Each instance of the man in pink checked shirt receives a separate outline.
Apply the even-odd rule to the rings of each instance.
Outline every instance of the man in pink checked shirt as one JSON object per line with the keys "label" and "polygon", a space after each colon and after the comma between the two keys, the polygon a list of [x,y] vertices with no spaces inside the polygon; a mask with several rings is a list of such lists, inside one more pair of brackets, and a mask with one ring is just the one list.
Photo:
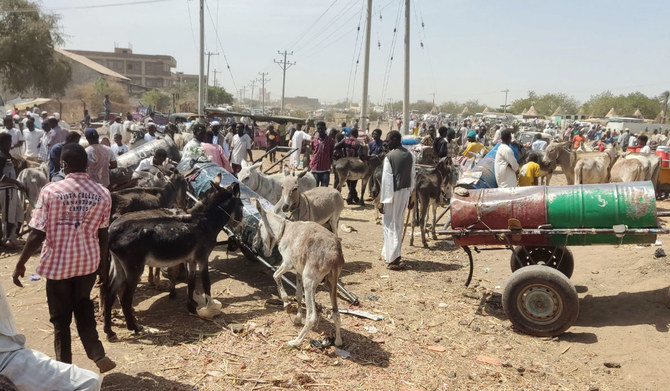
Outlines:
{"label": "man in pink checked shirt", "polygon": [[97,333],[93,302],[90,297],[102,256],[107,256],[108,229],[111,205],[111,195],[107,189],[89,178],[87,171],[88,155],[80,144],[64,144],[61,153],[61,165],[66,175],[64,180],[47,184],[41,191],[30,222],[31,231],[13,273],[13,280],[17,286],[22,287],[19,277],[24,277],[26,261],[43,245],[37,273],[46,278],[46,290],[50,319],[54,327],[54,346],[57,360],[66,363],[72,363],[70,324],[74,313],[79,336],[88,357],[95,362],[101,373],[111,370],[117,365],[107,356]]}

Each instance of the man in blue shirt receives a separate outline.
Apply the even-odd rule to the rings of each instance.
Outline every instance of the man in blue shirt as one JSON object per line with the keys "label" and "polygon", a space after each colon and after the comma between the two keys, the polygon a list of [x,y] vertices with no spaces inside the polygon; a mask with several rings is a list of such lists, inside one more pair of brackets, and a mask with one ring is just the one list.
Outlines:
{"label": "man in blue shirt", "polygon": [[342,122],[341,126],[341,130],[348,138],[349,134],[350,136],[351,128],[346,125],[346,122]]}
{"label": "man in blue shirt", "polygon": [[373,140],[368,145],[369,155],[377,155],[383,152],[387,152],[388,148],[387,143],[383,140],[381,140],[381,136],[382,132],[381,129],[375,129],[372,133]]}

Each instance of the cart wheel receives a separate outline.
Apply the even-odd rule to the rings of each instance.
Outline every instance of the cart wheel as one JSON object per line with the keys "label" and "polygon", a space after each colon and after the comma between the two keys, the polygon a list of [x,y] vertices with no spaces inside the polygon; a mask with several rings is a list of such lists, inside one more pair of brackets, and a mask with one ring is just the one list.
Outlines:
{"label": "cart wheel", "polygon": [[[566,247],[521,247],[519,246],[514,248],[510,263],[511,271],[515,272],[522,267],[539,264],[542,264],[558,270],[564,274],[568,279],[572,276],[574,268],[574,258],[571,251]],[[521,266],[517,260],[515,255],[519,256],[523,266]],[[556,249],[556,254],[552,255]]]}
{"label": "cart wheel", "polygon": [[579,311],[579,304],[576,290],[568,278],[557,270],[540,265],[532,265],[522,268],[513,273],[506,283],[502,296],[503,309],[514,326],[523,333],[535,336],[555,336],[561,334],[571,326],[577,318]]}

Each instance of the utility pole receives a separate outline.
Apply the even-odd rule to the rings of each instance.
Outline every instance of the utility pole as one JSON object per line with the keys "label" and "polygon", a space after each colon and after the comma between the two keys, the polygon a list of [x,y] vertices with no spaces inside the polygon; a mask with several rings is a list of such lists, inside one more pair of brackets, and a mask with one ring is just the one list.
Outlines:
{"label": "utility pole", "polygon": [[509,89],[505,89],[505,90],[500,91],[505,93],[505,102],[503,106],[504,114],[506,114],[507,102],[508,94],[510,90]]}
{"label": "utility pole", "polygon": [[261,77],[257,80],[261,82],[262,90],[261,94],[262,96],[262,114],[265,115],[265,94],[266,96],[265,83],[271,80],[268,78],[266,78],[267,72],[260,72],[259,74]]}
{"label": "utility pole", "polygon": [[292,50],[290,53],[285,50],[284,52],[278,51],[278,54],[283,56],[283,60],[274,60],[274,62],[278,64],[283,71],[282,91],[281,106],[281,112],[283,115],[284,109],[285,92],[285,88],[286,70],[291,66],[296,64],[296,62],[287,62],[287,55],[293,55]]}
{"label": "utility pole", "polygon": [[199,72],[198,95],[198,115],[204,115],[204,105],[205,103],[203,83],[204,84],[204,41],[204,0],[200,0],[199,9],[200,29],[199,33],[200,37],[199,64]]}
{"label": "utility pole", "polygon": [[360,127],[364,132],[367,128],[368,116],[368,90],[369,68],[370,46],[371,25],[372,13],[372,0],[367,0],[367,12],[366,25],[365,46],[364,67],[363,84],[362,99],[361,108]]}
{"label": "utility pole", "polygon": [[216,78],[217,73],[222,73],[216,70],[218,69],[214,69],[213,72],[214,73],[213,84],[214,87],[217,87],[217,76]]}
{"label": "utility pole", "polygon": [[[207,58],[207,73],[205,82],[207,87],[209,86],[209,79],[210,59],[213,55],[215,56],[220,54],[218,53],[206,52]],[[205,105],[207,104],[208,98],[208,88],[206,88],[205,91]]]}
{"label": "utility pole", "polygon": [[243,105],[244,103],[245,97],[247,86],[244,86],[240,88],[241,101]]}
{"label": "utility pole", "polygon": [[253,108],[253,104],[254,92],[256,80],[254,79],[252,79],[250,83],[251,83],[251,99],[250,104],[251,108]]}
{"label": "utility pole", "polygon": [[405,34],[404,43],[405,47],[404,70],[404,87],[403,110],[403,121],[402,132],[405,136],[409,134],[409,122],[410,120],[409,109],[410,72],[410,0],[405,0]]}

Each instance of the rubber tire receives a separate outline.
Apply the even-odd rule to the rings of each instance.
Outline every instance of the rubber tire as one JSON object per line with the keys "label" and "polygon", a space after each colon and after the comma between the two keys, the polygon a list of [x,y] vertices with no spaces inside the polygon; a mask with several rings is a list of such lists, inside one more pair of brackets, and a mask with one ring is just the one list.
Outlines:
{"label": "rubber tire", "polygon": [[[577,293],[575,288],[567,277],[555,269],[541,265],[530,265],[522,268],[513,273],[507,281],[503,290],[502,299],[503,308],[508,318],[518,331],[530,335],[544,337],[552,337],[560,334],[567,330],[577,319],[579,312],[579,302]],[[547,298],[556,300],[559,307],[556,314],[545,321],[535,321],[532,316],[523,307],[522,299],[529,289],[538,289],[539,294],[538,299]],[[542,295],[542,291],[551,293]]]}
{"label": "rubber tire", "polygon": [[[559,247],[555,257],[550,259],[552,252],[553,254],[554,247],[527,247],[517,246],[514,249],[510,259],[510,267],[512,272],[515,272],[521,268],[516,259],[515,254],[518,254],[525,267],[536,264],[537,261],[541,261],[545,263],[545,265],[557,270],[564,274],[567,278],[571,278],[574,270],[574,256],[568,247]],[[528,255],[529,251],[533,257],[532,261]],[[560,258],[561,262],[559,267],[557,267],[557,263]],[[561,260],[561,250],[564,253]],[[538,251],[547,253],[538,253]]]}

